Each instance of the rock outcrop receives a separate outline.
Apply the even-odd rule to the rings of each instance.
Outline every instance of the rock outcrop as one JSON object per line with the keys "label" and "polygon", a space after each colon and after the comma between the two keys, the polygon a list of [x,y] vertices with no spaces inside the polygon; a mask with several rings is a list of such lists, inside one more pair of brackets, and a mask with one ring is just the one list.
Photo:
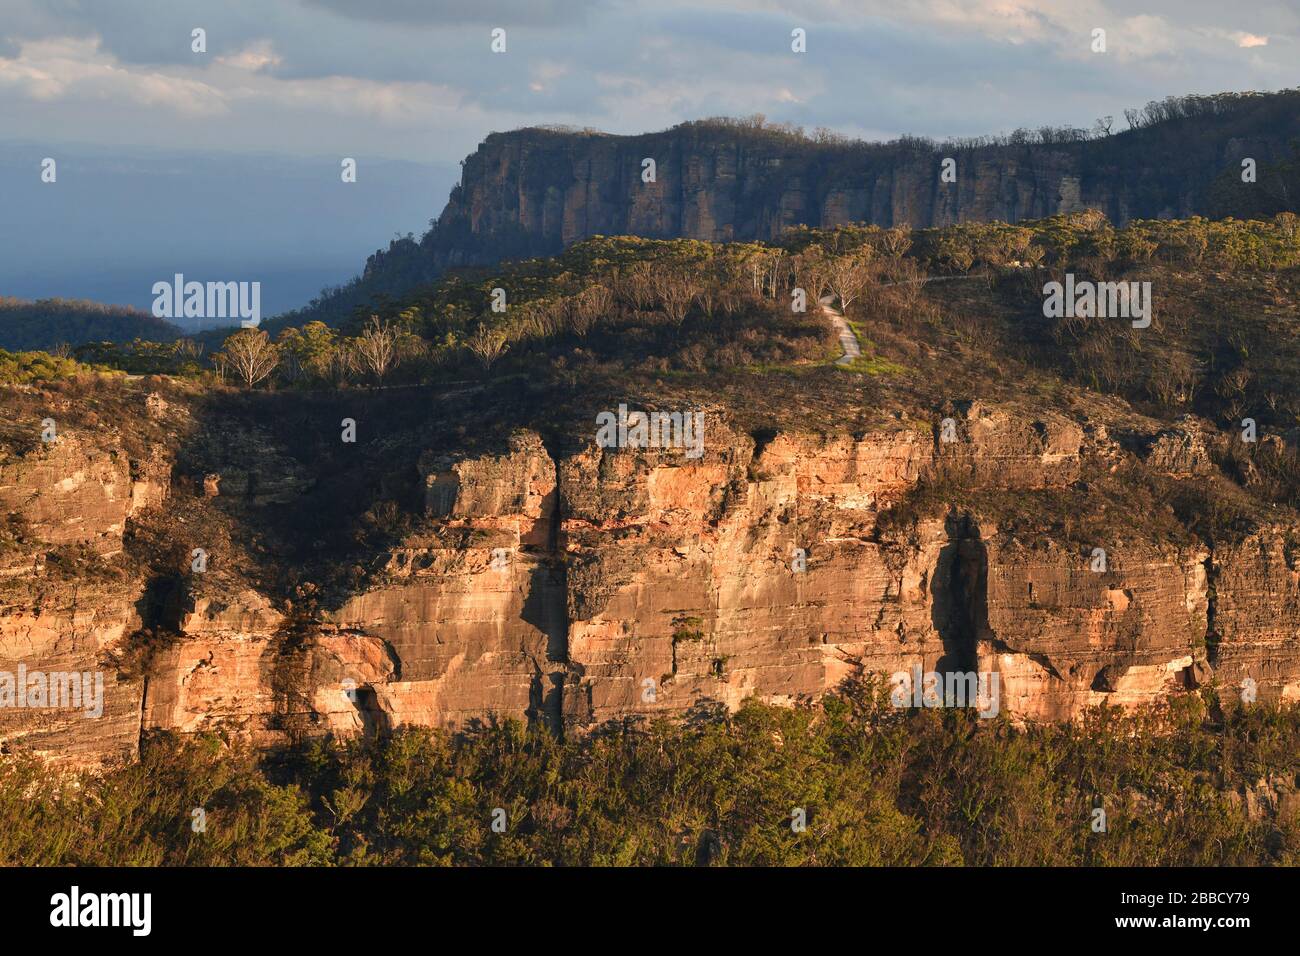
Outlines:
{"label": "rock outcrop", "polygon": [[[467,452],[431,448],[415,458],[420,515],[357,585],[304,605],[262,590],[232,572],[178,573],[162,598],[157,573],[123,562],[121,534],[167,499],[166,456],[134,468],[126,456],[75,435],[12,460],[0,468],[7,507],[26,521],[32,549],[7,555],[0,613],[0,671],[100,671],[106,677],[102,718],[50,708],[0,708],[0,736],[8,750],[27,749],[80,766],[130,754],[143,731],[225,729],[267,744],[323,733],[380,733],[405,724],[460,728],[510,716],[578,734],[608,722],[738,707],[749,696],[786,704],[823,694],[857,671],[997,672],[1001,709],[1019,719],[1070,719],[1092,705],[1135,706],[1208,684],[1234,694],[1250,680],[1260,700],[1300,699],[1300,528],[1278,526],[1223,548],[1180,547],[1133,532],[1096,550],[999,526],[998,514],[967,506],[919,512],[911,522],[886,521],[922,483],[942,476],[998,497],[1064,489],[1115,450],[1102,428],[975,403],[953,408],[933,424],[903,421],[858,435],[781,432],[758,437],[732,429],[723,413],[707,412],[705,453],[690,458],[684,449],[605,449],[588,440],[553,446],[531,431],[517,431],[500,447]],[[235,500],[201,493],[202,468],[188,499],[194,508],[283,508],[308,482],[285,481],[264,497],[245,487]],[[1176,475],[1202,466],[1188,428],[1148,436],[1147,446]],[[115,574],[61,579],[50,545],[87,544]]]}
{"label": "rock outcrop", "polygon": [[[593,131],[534,128],[491,134],[463,163],[463,175],[433,228],[420,241],[402,240],[370,257],[363,276],[373,292],[393,292],[452,267],[551,254],[587,237],[622,235],[716,241],[773,240],[793,226],[829,227],[854,222],[925,228],[972,221],[1019,221],[1096,207],[1118,225],[1132,220],[1246,213],[1224,205],[1223,190],[1247,156],[1269,171],[1291,159],[1290,141],[1299,131],[1292,92],[1240,98],[1221,114],[1213,111],[1094,139],[1057,129],[1043,141],[936,146],[917,139],[885,144],[810,140],[778,129],[711,121],[683,124],[663,132],[620,137]],[[956,161],[955,182],[940,179],[944,159]],[[646,160],[654,160],[653,181],[648,180]]]}
{"label": "rock outcrop", "polygon": [[[0,561],[0,749],[26,749],[54,762],[75,765],[133,753],[139,742],[143,677],[108,663],[142,625],[138,607],[145,590],[143,582],[124,574],[83,574],[79,548],[108,560],[120,555],[126,523],[133,516],[164,501],[168,487],[165,460],[160,456],[139,460],[89,439],[66,435],[38,445],[26,455],[0,464],[0,508],[24,530],[26,541],[6,551]],[[65,706],[53,706],[59,693]]]}

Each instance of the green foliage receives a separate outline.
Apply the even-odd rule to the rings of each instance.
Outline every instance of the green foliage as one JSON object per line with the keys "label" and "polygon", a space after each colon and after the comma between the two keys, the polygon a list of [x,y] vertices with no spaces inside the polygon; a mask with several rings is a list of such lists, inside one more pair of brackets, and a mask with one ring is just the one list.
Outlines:
{"label": "green foliage", "polygon": [[[823,362],[835,339],[816,311],[792,315],[787,300],[795,285],[812,295],[834,292],[861,327],[883,291],[898,286],[897,308],[932,325],[949,325],[967,347],[986,351],[999,345],[986,323],[940,317],[919,295],[926,276],[1038,279],[1042,266],[1104,279],[1164,269],[1176,274],[1213,268],[1235,275],[1280,274],[1300,264],[1300,229],[1291,213],[1264,220],[1137,220],[1117,229],[1096,209],[1017,223],[965,223],[919,231],[854,224],[825,229],[796,226],[775,244],[594,236],[554,256],[501,262],[497,266],[456,269],[431,282],[417,279],[351,306],[350,317],[294,327],[283,318],[266,324],[282,359],[270,385],[316,388],[366,383],[408,384],[553,373],[560,380],[574,378],[582,364],[603,367],[611,373],[706,373],[745,368],[764,372]],[[1197,359],[1145,364],[1132,357],[1122,369],[1103,353],[1136,356],[1136,344],[1118,338],[1115,323],[1076,323],[1053,346],[1077,354],[1078,373],[1091,388],[1187,398]],[[191,340],[169,343],[138,341],[81,346],[78,357],[135,374],[199,375],[207,362]],[[362,339],[373,315],[394,334],[392,362],[381,375],[367,365]],[[887,376],[914,365],[882,354],[849,370]],[[505,290],[505,310],[492,308],[494,289]],[[213,333],[199,338],[213,349],[221,344]],[[489,355],[483,344],[499,342]]]}
{"label": "green foliage", "polygon": [[202,348],[190,339],[155,341],[136,339],[129,342],[89,342],[76,347],[72,352],[79,361],[117,370],[133,375],[168,375],[190,378],[202,378],[206,370],[202,362]]}
{"label": "green foliage", "polygon": [[320,321],[312,321],[300,328],[291,327],[283,330],[275,340],[281,356],[281,373],[287,382],[293,383],[303,381],[322,381],[329,378],[332,363],[339,345],[336,332]]}
{"label": "green foliage", "polygon": [[[318,865],[330,862],[330,839],[314,822],[302,792],[294,786],[274,786],[258,768],[251,753],[206,736],[189,740],[161,737],[149,743],[138,762],[101,775],[73,780],[45,770],[28,758],[0,763],[0,861],[7,865],[149,866],[170,865]],[[195,832],[195,809],[204,811],[204,832]]]}
{"label": "green foliage", "polygon": [[[321,741],[256,762],[249,751],[206,736],[182,742],[167,735],[148,740],[139,763],[74,781],[20,758],[0,764],[0,863],[49,865],[857,865],[1293,865],[1300,860],[1300,820],[1281,812],[1249,813],[1243,793],[1267,780],[1286,786],[1300,768],[1300,708],[1232,710],[1211,717],[1213,701],[1192,694],[1136,714],[1094,709],[1080,723],[1014,726],[1004,718],[980,720],[967,711],[895,710],[878,680],[854,680],[818,705],[787,709],[749,702],[732,716],[701,722],[666,721],[566,741],[511,721],[455,736],[437,730],[408,729],[379,740]],[[1092,831],[1092,810],[1106,809],[1107,833]],[[196,808],[205,808],[206,830],[198,834],[191,826]],[[504,833],[491,828],[496,809],[504,810]]]}
{"label": "green foliage", "polygon": [[107,370],[101,365],[92,366],[70,358],[52,355],[46,352],[27,352],[11,353],[0,348],[0,384],[30,384],[69,379],[82,375]]}
{"label": "green foliage", "polygon": [[916,252],[936,273],[965,273],[976,267],[999,268],[1016,261],[1031,262],[1036,258],[1061,268],[1117,262],[1132,265],[1157,257],[1166,262],[1193,267],[1209,262],[1237,271],[1274,271],[1300,265],[1300,230],[1286,213],[1267,220],[1209,220],[1197,217],[1185,220],[1135,220],[1117,230],[1095,209],[1037,220],[1027,220],[1014,225],[998,222],[962,224],[918,231]]}
{"label": "green foliage", "polygon": [[685,642],[696,642],[703,641],[705,636],[702,627],[703,622],[701,618],[694,616],[679,616],[674,618],[672,640],[674,644]]}

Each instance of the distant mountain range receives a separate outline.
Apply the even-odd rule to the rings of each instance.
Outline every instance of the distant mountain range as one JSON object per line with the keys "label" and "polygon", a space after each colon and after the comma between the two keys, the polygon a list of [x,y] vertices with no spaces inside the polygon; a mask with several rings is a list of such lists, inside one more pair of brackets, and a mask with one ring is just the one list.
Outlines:
{"label": "distant mountain range", "polygon": [[146,312],[128,307],[106,305],[90,301],[58,298],[30,301],[9,297],[0,297],[0,348],[10,351],[50,350],[62,344],[72,346],[88,342],[129,342],[137,338],[159,342],[173,341],[182,334],[179,328]]}
{"label": "distant mountain range", "polygon": [[[1138,218],[1265,216],[1300,208],[1300,89],[1263,94],[1249,93],[1169,98],[1125,113],[1125,130],[1050,128],[944,143],[909,137],[887,143],[868,143],[745,120],[717,119],[686,123],[658,133],[622,137],[589,130],[534,128],[491,134],[463,164],[462,178],[435,224],[420,240],[401,239],[369,258],[362,276],[299,312],[294,320],[320,318],[335,325],[377,295],[392,295],[433,279],[450,267],[549,254],[596,234],[711,240],[772,240],[794,225],[829,226],[850,222],[927,227],[966,221],[1015,221],[1098,207],[1117,225]],[[1242,183],[1243,161],[1254,160],[1255,182]],[[944,159],[954,160],[955,182],[942,179]],[[654,160],[653,181],[646,181],[646,160]]]}
{"label": "distant mountain range", "polygon": [[[712,240],[772,240],[794,225],[829,226],[850,222],[927,227],[966,221],[1017,221],[1087,208],[1100,208],[1113,221],[1204,216],[1266,217],[1300,207],[1300,89],[1265,94],[1248,93],[1171,98],[1125,113],[1125,130],[1050,128],[944,143],[909,137],[887,143],[867,143],[748,120],[714,119],[685,123],[662,132],[620,137],[589,130],[534,128],[491,134],[462,165],[462,175],[442,213],[420,240],[408,235],[370,256],[361,275],[271,322],[272,329],[317,319],[338,326],[379,297],[401,295],[455,267],[552,254],[593,234]],[[84,330],[121,341],[150,330],[137,313],[109,311]],[[0,342],[84,341],[73,322],[42,334],[32,328],[0,330]],[[1247,162],[1253,164],[1254,182],[1242,181]],[[176,333],[160,322],[154,334]],[[945,182],[945,159],[954,176]]]}

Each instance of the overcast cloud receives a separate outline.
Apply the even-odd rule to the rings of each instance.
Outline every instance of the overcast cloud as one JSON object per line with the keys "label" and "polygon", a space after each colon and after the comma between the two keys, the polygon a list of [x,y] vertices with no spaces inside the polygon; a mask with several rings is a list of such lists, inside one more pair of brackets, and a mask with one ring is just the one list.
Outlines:
{"label": "overcast cloud", "polygon": [[[770,119],[877,140],[908,133],[944,138],[1048,125],[1091,126],[1095,119],[1172,94],[1279,89],[1299,85],[1300,0],[973,0],[818,0],[801,4],[759,0],[0,0],[0,295],[76,295],[141,305],[149,301],[148,278],[179,272],[265,277],[266,294],[279,308],[303,303],[319,285],[345,280],[395,232],[420,232],[444,206],[458,163],[490,132],[552,122],[635,134],[706,116],[764,114]],[[37,166],[44,155],[63,162],[58,192],[40,185]],[[358,159],[358,190],[338,189],[340,157]],[[789,36],[796,26],[807,32],[807,54],[791,53]],[[1107,30],[1108,53],[1090,52],[1093,29]],[[491,30],[506,29],[507,52],[490,52]],[[191,51],[191,30],[206,29],[207,53]],[[155,158],[182,172],[164,182]]]}
{"label": "overcast cloud", "polygon": [[[826,0],[798,5],[762,0],[637,0],[269,0],[114,0],[0,0],[0,94],[6,135],[22,139],[309,154],[363,154],[413,160],[458,161],[489,132],[537,122],[571,123],[625,133],[662,127],[701,115],[759,113],[812,128],[824,124],[858,136],[968,135],[1050,123],[1079,125],[1168,94],[1296,86],[1300,16],[1295,0],[1242,4],[1203,0],[917,0]],[[808,54],[790,53],[790,29],[808,31]],[[1108,30],[1108,54],[1089,52],[1094,27]],[[507,53],[489,52],[490,30],[507,29]],[[190,30],[207,29],[208,53],[191,53]]]}

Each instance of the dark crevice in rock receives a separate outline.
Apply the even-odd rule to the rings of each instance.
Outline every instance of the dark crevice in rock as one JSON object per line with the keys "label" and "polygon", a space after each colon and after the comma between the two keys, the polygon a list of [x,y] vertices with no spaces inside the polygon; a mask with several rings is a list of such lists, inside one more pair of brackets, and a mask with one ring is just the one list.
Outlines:
{"label": "dark crevice in rock", "polygon": [[1219,572],[1214,559],[1213,550],[1204,561],[1206,577],[1206,626],[1205,641],[1208,664],[1213,667],[1218,667],[1220,634],[1217,629],[1217,584]]}
{"label": "dark crevice in rock", "polygon": [[310,655],[313,634],[308,623],[290,620],[281,629],[276,638],[268,643],[258,665],[268,673],[272,699],[272,711],[268,718],[268,728],[283,732],[291,742],[299,743],[311,733],[315,721]]}
{"label": "dark crevice in rock", "polygon": [[545,660],[533,659],[534,675],[530,689],[530,720],[538,721],[553,729],[560,728],[562,709],[562,691],[568,663],[568,634],[569,626],[566,572],[562,561],[550,560],[536,564],[529,572],[528,590],[521,613],[522,618],[546,636]]}
{"label": "dark crevice in rock", "polygon": [[138,753],[145,743],[146,727],[146,717],[148,710],[150,683],[148,673],[142,676],[140,703],[137,714],[136,749]]}
{"label": "dark crevice in rock", "polygon": [[369,686],[360,686],[353,691],[354,701],[362,722],[364,736],[369,737],[386,736],[392,732],[392,722],[390,716],[380,707],[375,689]]}
{"label": "dark crevice in rock", "polygon": [[141,629],[147,631],[165,630],[179,633],[183,602],[187,595],[187,583],[181,574],[155,575],[147,581],[143,594],[135,605],[141,622]]}
{"label": "dark crevice in rock", "polygon": [[546,657],[544,662],[534,661],[535,673],[530,691],[530,719],[539,720],[557,734],[563,731],[563,692],[569,670],[569,625],[568,568],[561,552],[561,528],[567,509],[562,491],[559,464],[561,456],[560,442],[555,436],[538,433],[553,472],[554,488],[543,508],[543,515],[550,515],[545,534],[546,559],[531,569],[522,617],[546,635]]}
{"label": "dark crevice in rock", "polygon": [[754,445],[751,456],[751,461],[756,461],[771,442],[775,440],[779,433],[776,428],[762,428],[751,432],[750,437],[753,439]]}
{"label": "dark crevice in rock", "polygon": [[939,673],[961,672],[972,673],[978,670],[977,645],[981,635],[988,633],[987,590],[987,552],[977,524],[969,515],[953,514],[945,526],[950,541],[941,549],[930,586],[932,595],[932,622],[942,642],[943,652],[935,667]]}

